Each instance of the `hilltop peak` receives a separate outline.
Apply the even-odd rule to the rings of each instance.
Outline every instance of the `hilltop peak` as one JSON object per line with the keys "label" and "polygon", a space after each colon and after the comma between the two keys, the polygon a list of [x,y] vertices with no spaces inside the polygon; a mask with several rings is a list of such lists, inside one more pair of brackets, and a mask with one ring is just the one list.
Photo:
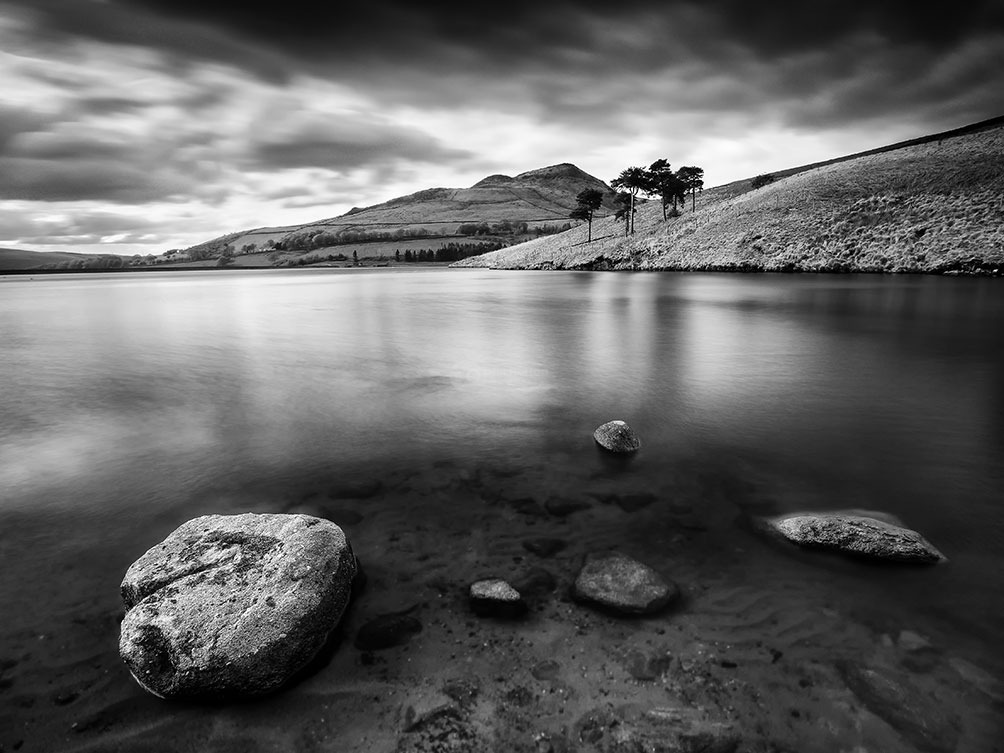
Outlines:
{"label": "hilltop peak", "polygon": [[510,176],[502,174],[494,174],[486,177],[473,185],[472,188],[480,188],[504,185],[512,183],[515,180]]}
{"label": "hilltop peak", "polygon": [[569,163],[561,163],[554,165],[540,168],[522,173],[516,176],[516,180],[557,180],[580,179],[595,180],[594,178],[573,164]]}

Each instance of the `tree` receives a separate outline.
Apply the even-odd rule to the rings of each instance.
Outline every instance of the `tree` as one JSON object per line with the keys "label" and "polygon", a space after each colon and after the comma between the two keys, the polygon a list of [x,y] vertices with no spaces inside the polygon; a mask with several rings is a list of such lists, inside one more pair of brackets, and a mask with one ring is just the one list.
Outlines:
{"label": "tree", "polygon": [[754,177],[751,181],[751,186],[754,190],[765,186],[775,181],[775,176],[772,174],[761,174]]}
{"label": "tree", "polygon": [[357,267],[359,263],[358,252],[354,250],[353,253],[353,265]]}
{"label": "tree", "polygon": [[591,242],[591,225],[595,211],[600,207],[602,203],[603,195],[601,191],[594,189],[586,188],[579,192],[576,198],[577,204],[575,208],[569,216],[572,219],[583,220],[588,223],[588,237],[587,242]]}
{"label": "tree", "polygon": [[617,192],[614,197],[614,203],[617,208],[614,215],[615,222],[624,219],[627,233],[627,229],[630,225],[630,216],[636,211],[631,194],[626,192]]}
{"label": "tree", "polygon": [[666,159],[659,159],[652,163],[647,172],[648,184],[645,189],[647,193],[659,196],[662,203],[663,219],[667,220],[667,206],[671,204],[675,214],[678,201],[682,203],[685,199],[686,186],[676,173],[672,171],[670,164]]}
{"label": "tree", "polygon": [[609,184],[616,189],[626,189],[630,199],[630,208],[626,215],[626,235],[634,232],[634,207],[637,194],[644,189],[648,183],[647,173],[642,167],[629,167],[622,171],[620,175]]}
{"label": "tree", "polygon": [[395,261],[398,263],[402,262],[401,261],[401,253],[399,248],[395,252]]}
{"label": "tree", "polygon": [[690,192],[692,197],[692,211],[695,211],[696,205],[696,191],[703,190],[704,182],[703,178],[704,172],[702,168],[694,166],[684,166],[679,169],[676,174]]}

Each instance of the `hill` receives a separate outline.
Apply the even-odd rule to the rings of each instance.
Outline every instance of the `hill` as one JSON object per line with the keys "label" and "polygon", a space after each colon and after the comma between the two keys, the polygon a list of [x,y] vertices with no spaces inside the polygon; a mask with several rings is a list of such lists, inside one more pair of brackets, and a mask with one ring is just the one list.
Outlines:
{"label": "hill", "polygon": [[[192,260],[218,257],[224,248],[231,247],[236,256],[271,251],[272,263],[288,263],[295,254],[331,250],[344,252],[347,245],[358,251],[359,244],[399,241],[415,245],[416,240],[426,240],[425,247],[439,248],[448,242],[497,246],[532,237],[559,231],[570,225],[569,216],[576,203],[575,196],[584,188],[594,188],[608,195],[611,189],[603,182],[571,164],[564,163],[522,173],[515,176],[491,175],[467,188],[431,188],[371,206],[354,208],[343,215],[296,226],[266,227],[231,233],[189,248],[173,256]],[[600,213],[609,213],[613,208],[608,197]],[[315,254],[319,261],[325,254]]]}
{"label": "hill", "polygon": [[7,271],[16,271],[52,268],[56,265],[65,264],[85,264],[89,261],[97,263],[96,260],[102,260],[102,266],[107,266],[107,262],[111,259],[118,260],[118,266],[122,266],[122,257],[107,255],[66,252],[41,252],[22,249],[0,248],[0,272]]}
{"label": "hill", "polygon": [[523,268],[713,270],[718,271],[903,272],[1000,274],[1004,267],[1004,117],[979,124],[828,161],[775,173],[775,182],[754,190],[749,179],[707,190],[697,197],[696,209],[664,222],[656,202],[641,205],[636,218],[637,233],[625,239],[622,224],[607,218],[593,227],[594,242],[587,244],[585,226],[458,262],[455,266]]}

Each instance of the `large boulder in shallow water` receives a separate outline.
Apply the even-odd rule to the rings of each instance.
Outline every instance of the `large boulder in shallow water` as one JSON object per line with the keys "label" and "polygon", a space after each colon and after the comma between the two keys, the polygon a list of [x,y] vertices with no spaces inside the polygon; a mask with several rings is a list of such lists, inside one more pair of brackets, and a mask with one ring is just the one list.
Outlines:
{"label": "large boulder in shallow water", "polygon": [[160,697],[224,700],[265,694],[283,685],[317,655],[340,620],[347,605],[358,566],[343,531],[334,523],[306,515],[245,514],[205,516],[186,522],[130,566],[120,587],[127,612],[121,626],[120,654],[135,679],[148,691]]}
{"label": "large boulder in shallow water", "polygon": [[621,453],[629,453],[637,451],[641,445],[640,440],[633,430],[623,420],[614,420],[603,424],[594,430],[593,437],[599,445],[610,452]]}
{"label": "large boulder in shallow water", "polygon": [[765,530],[803,547],[830,550],[853,556],[876,560],[909,563],[936,563],[946,559],[935,547],[917,532],[897,524],[893,519],[868,516],[855,512],[821,512],[817,513],[799,513],[760,519],[759,524]]}
{"label": "large boulder in shallow water", "polygon": [[587,555],[573,586],[573,595],[577,600],[594,604],[608,610],[624,615],[644,615],[658,612],[678,597],[679,591],[675,584],[665,579],[651,568],[619,552]]}

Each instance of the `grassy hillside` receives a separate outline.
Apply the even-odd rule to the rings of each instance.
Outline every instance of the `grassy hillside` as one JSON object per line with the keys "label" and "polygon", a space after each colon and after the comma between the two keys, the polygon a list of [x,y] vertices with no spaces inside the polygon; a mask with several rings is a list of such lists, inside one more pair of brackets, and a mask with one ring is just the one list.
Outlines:
{"label": "grassy hillside", "polygon": [[776,182],[755,190],[745,180],[705,191],[697,199],[696,211],[663,221],[656,203],[642,205],[637,215],[635,236],[623,238],[623,225],[608,218],[593,226],[594,241],[587,244],[585,227],[458,262],[455,266],[484,266],[502,268],[586,268],[694,270],[973,273],[1004,273],[1004,123],[997,121],[815,165],[783,171]]}
{"label": "grassy hillside", "polygon": [[[402,241],[418,236],[424,239],[451,238],[464,233],[464,226],[485,225],[484,230],[476,235],[470,229],[466,232],[473,237],[512,238],[515,231],[498,225],[525,225],[520,232],[522,238],[534,235],[538,229],[551,233],[568,223],[577,193],[585,188],[593,188],[608,194],[611,190],[603,182],[567,162],[515,175],[491,175],[468,188],[431,188],[369,207],[355,208],[343,215],[297,226],[265,227],[231,233],[186,249],[185,253],[195,258],[209,255],[218,256],[220,249],[228,245],[238,252],[253,245],[255,251],[278,246],[286,250],[310,251],[356,242],[369,235],[369,240]],[[613,211],[609,196],[600,213]]]}
{"label": "grassy hillside", "polygon": [[68,263],[94,261],[107,258],[111,255],[92,254],[65,252],[42,252],[20,249],[0,248],[0,272],[39,269],[63,263]]}

